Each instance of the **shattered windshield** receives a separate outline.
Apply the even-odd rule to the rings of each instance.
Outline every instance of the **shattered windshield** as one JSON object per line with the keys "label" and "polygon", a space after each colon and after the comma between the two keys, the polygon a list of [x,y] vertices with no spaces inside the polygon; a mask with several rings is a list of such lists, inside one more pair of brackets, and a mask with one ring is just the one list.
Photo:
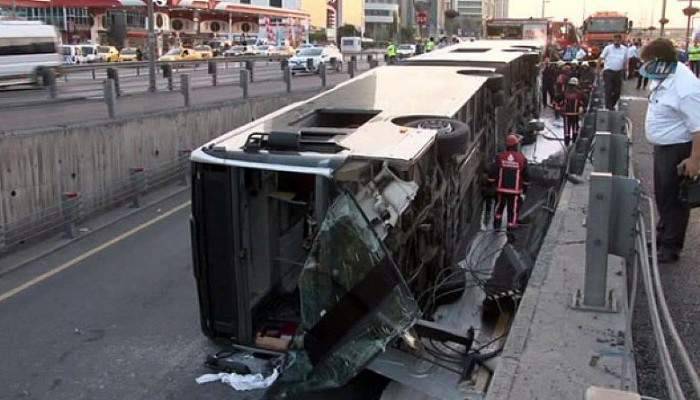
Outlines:
{"label": "shattered windshield", "polygon": [[366,218],[350,194],[341,194],[326,215],[302,272],[299,283],[301,302],[302,323],[305,334],[304,341],[304,351],[294,353],[294,360],[286,369],[272,393],[289,395],[343,385],[358,373],[395,338],[411,327],[418,317],[418,308],[397,268],[372,230]]}

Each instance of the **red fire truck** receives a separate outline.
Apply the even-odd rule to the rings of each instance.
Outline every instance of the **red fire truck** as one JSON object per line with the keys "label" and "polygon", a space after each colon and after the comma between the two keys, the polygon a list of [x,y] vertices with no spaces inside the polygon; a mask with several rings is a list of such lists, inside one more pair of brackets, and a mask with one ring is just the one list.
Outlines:
{"label": "red fire truck", "polygon": [[604,46],[612,42],[615,35],[618,34],[622,35],[622,40],[626,41],[632,28],[632,21],[625,16],[617,12],[611,11],[604,11],[594,13],[585,20],[582,27],[583,37],[583,44],[591,58],[597,58],[602,50]]}

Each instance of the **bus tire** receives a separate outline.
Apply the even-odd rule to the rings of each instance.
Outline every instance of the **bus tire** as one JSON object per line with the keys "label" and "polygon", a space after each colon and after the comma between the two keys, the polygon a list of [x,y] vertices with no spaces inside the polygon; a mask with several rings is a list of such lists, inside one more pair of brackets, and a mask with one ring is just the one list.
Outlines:
{"label": "bus tire", "polygon": [[441,160],[445,161],[449,159],[454,155],[466,153],[467,145],[469,141],[470,131],[468,125],[458,120],[454,119],[435,117],[437,118],[423,118],[408,122],[406,125],[407,127],[427,129],[437,129],[436,144],[439,156]]}

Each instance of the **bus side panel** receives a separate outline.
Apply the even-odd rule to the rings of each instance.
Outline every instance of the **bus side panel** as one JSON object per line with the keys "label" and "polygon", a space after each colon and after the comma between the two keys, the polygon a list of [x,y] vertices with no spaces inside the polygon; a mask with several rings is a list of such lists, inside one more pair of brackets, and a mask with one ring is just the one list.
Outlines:
{"label": "bus side panel", "polygon": [[237,255],[242,254],[239,230],[239,203],[237,199],[238,190],[233,186],[238,184],[239,171],[234,168],[205,164],[193,163],[193,195],[191,228],[194,271],[197,284],[200,312],[201,326],[204,333],[211,338],[218,337],[233,338],[246,342],[250,335],[250,317],[247,302],[247,280]]}

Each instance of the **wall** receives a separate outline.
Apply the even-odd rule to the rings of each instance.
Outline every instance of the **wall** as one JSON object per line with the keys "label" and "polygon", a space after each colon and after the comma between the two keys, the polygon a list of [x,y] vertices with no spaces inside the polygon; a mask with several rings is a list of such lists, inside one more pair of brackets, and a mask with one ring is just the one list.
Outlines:
{"label": "wall", "polygon": [[326,28],[326,0],[301,0],[301,10],[302,10],[310,14],[310,26],[317,28]]}
{"label": "wall", "polygon": [[187,109],[183,108],[104,122],[71,125],[0,136],[0,224],[7,224],[59,204],[62,192],[75,191],[86,195],[109,193],[112,187],[128,179],[130,167],[143,167],[147,170],[172,162],[177,158],[179,150],[192,149],[232,129],[293,102],[308,98],[313,92],[306,91],[286,96],[272,96],[261,98],[254,98],[249,101],[236,100]]}

